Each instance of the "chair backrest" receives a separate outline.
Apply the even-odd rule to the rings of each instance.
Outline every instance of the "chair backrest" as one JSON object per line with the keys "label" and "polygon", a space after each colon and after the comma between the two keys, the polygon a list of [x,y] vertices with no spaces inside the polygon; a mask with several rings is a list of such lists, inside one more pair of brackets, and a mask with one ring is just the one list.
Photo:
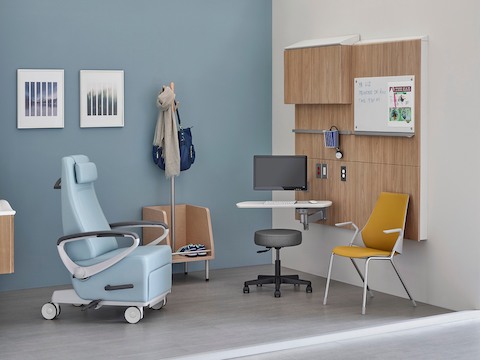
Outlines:
{"label": "chair backrest", "polygon": [[[95,164],[89,161],[88,157],[84,155],[75,155],[62,158],[61,193],[62,219],[64,235],[74,234],[84,232],[109,230],[111,229],[98,202],[93,183],[97,178],[97,170]],[[82,260],[94,258],[107,252],[118,248],[118,244],[116,238],[103,238],[101,239],[86,239],[67,244],[66,251],[73,260]]]}
{"label": "chair backrest", "polygon": [[398,254],[402,252],[402,244],[403,238],[396,244],[398,233],[386,234],[382,231],[399,228],[404,230],[409,199],[409,195],[405,194],[382,192],[379,197],[373,210],[365,226],[362,230],[362,238],[366,247],[387,251],[395,250]]}

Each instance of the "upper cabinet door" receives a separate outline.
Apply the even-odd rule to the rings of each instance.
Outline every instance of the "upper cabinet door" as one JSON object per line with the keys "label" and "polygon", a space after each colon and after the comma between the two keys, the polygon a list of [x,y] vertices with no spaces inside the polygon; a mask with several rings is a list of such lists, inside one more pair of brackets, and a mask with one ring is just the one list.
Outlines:
{"label": "upper cabinet door", "polygon": [[340,45],[328,46],[286,50],[284,50],[284,99],[285,103],[296,104],[350,104],[352,101],[352,91],[353,81],[351,77],[351,66],[352,50],[351,46]]}

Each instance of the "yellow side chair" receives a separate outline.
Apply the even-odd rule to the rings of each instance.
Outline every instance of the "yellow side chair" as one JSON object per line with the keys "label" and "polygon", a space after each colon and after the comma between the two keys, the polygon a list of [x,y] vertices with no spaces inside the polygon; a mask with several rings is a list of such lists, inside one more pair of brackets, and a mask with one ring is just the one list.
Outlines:
{"label": "yellow side chair", "polygon": [[[337,223],[336,226],[341,226],[352,225],[355,230],[355,232],[348,246],[338,246],[333,249],[331,255],[327,279],[324,300],[326,306],[333,261],[335,255],[350,258],[354,266],[363,282],[363,293],[362,314],[365,314],[366,308],[366,297],[367,291],[373,296],[368,286],[368,270],[369,262],[373,260],[389,260],[414,306],[417,306],[400,275],[393,261],[394,256],[402,253],[404,231],[409,198],[409,194],[402,194],[382,192],[379,197],[373,210],[364,228],[362,229],[361,234],[364,246],[359,246],[354,244],[360,229],[352,222]],[[363,276],[354,259],[365,259],[365,276]]]}

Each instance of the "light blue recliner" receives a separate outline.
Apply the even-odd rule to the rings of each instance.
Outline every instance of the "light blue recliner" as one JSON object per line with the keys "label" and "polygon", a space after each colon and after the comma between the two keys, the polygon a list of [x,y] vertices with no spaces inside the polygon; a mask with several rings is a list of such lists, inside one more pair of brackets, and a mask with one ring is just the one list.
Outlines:
{"label": "light blue recliner", "polygon": [[[64,265],[72,275],[73,289],[54,291],[51,302],[44,304],[42,308],[42,314],[45,319],[54,319],[60,314],[60,304],[70,304],[81,305],[85,308],[99,308],[104,305],[126,306],[125,319],[130,323],[135,323],[143,318],[143,308],[147,306],[154,309],[161,309],[166,303],[166,297],[171,292],[172,276],[172,259],[171,250],[168,245],[157,245],[168,235],[168,227],[160,222],[140,221],[109,224],[106,219],[98,202],[93,183],[97,178],[97,169],[95,164],[89,161],[88,157],[83,155],[75,155],[62,158],[62,175],[57,185],[61,190],[62,219],[64,236],[58,239],[57,248]],[[163,228],[163,235],[146,246],[140,246],[140,239],[136,233],[120,230],[120,229],[150,226]],[[121,246],[118,239],[126,237],[131,245]]]}

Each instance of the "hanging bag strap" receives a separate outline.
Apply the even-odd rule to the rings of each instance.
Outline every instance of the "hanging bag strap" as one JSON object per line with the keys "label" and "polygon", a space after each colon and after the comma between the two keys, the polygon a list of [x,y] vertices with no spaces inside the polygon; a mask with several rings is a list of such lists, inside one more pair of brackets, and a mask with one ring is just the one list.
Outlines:
{"label": "hanging bag strap", "polygon": [[174,101],[177,118],[178,126],[179,129],[183,129],[182,124],[181,126],[181,121],[179,113],[178,106],[176,101]]}

